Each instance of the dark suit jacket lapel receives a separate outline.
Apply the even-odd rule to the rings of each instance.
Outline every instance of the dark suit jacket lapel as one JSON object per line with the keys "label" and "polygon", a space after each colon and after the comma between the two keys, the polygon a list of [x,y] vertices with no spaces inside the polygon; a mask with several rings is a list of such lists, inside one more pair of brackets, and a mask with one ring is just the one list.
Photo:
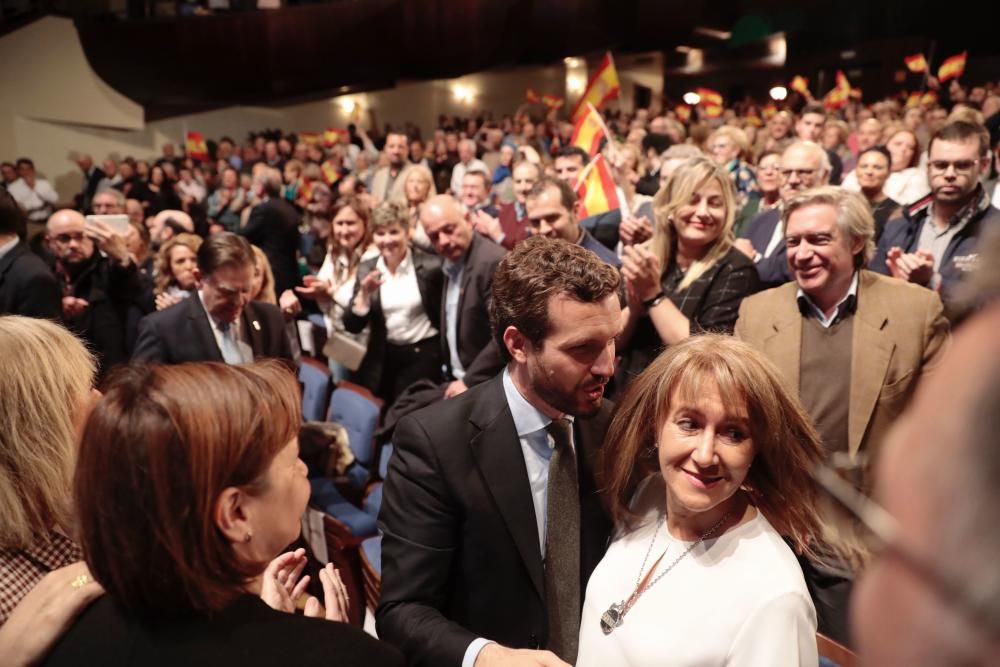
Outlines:
{"label": "dark suit jacket lapel", "polygon": [[[202,304],[197,292],[195,292],[186,300],[188,309],[187,316],[190,322],[198,346],[207,353],[203,356],[206,360],[222,362],[224,361],[212,328],[209,322],[209,316]],[[185,345],[186,341],[177,341],[178,344]]]}
{"label": "dark suit jacket lapel", "polygon": [[262,328],[263,324],[257,314],[252,302],[247,305],[241,316],[243,331],[245,334],[245,339],[249,342],[255,359],[265,355],[265,351]]}
{"label": "dark suit jacket lapel", "polygon": [[5,280],[7,275],[10,271],[16,258],[26,251],[22,243],[19,243],[13,247],[0,261],[0,286],[2,286]]}
{"label": "dark suit jacket lapel", "polygon": [[488,390],[484,392],[470,414],[469,421],[478,432],[470,441],[473,457],[530,575],[533,584],[541,599],[544,600],[543,568],[534,506],[522,450],[502,385],[502,375],[489,381]]}

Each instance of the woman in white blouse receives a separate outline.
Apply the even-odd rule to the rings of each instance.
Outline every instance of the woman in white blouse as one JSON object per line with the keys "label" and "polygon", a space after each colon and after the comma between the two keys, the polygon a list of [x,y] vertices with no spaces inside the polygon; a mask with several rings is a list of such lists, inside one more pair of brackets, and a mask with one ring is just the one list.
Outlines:
{"label": "woman in white blouse", "polygon": [[884,191],[888,197],[905,206],[911,205],[931,192],[925,171],[919,167],[920,152],[918,140],[914,132],[899,126],[888,135],[886,146],[891,156],[890,175],[884,187]]}
{"label": "woman in white blouse", "polygon": [[777,371],[764,356],[746,344],[729,337],[706,334],[672,345],[631,383],[614,416],[606,442],[604,477],[617,536],[588,583],[582,618],[577,667],[744,666],[776,665],[813,667],[817,664],[816,615],[795,551],[812,557],[822,530],[810,468],[823,458],[818,436],[797,399],[785,389]]}
{"label": "woman in white blouse", "polygon": [[[343,344],[328,345],[327,350],[334,381],[346,378],[351,370],[357,370],[357,365],[350,360],[350,341],[362,346],[367,345],[368,335],[367,327],[356,333],[346,332],[343,322],[343,314],[349,307],[354,291],[358,267],[363,260],[375,256],[377,251],[371,246],[370,210],[363,200],[352,194],[338,199],[332,206],[333,216],[329,238],[329,249],[317,275],[303,277],[304,286],[295,289],[301,297],[315,299],[323,312],[329,339]],[[337,359],[338,351],[344,356]]]}
{"label": "woman in white blouse", "polygon": [[360,263],[350,307],[344,311],[343,322],[347,332],[359,332],[370,325],[368,348],[359,370],[350,376],[352,380],[368,388],[390,405],[407,386],[418,380],[442,381],[439,327],[443,278],[441,259],[410,244],[410,216],[406,206],[397,202],[385,202],[374,209],[371,223],[372,237],[380,256]]}

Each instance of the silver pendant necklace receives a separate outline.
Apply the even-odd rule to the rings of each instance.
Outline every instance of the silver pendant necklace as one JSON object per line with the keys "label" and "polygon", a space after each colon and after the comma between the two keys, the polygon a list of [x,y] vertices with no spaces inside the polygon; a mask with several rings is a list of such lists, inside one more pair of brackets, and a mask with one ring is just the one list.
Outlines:
{"label": "silver pendant necklace", "polygon": [[[626,614],[638,600],[640,596],[654,585],[696,547],[714,534],[732,512],[728,512],[721,517],[719,521],[705,532],[656,577],[643,588],[641,584],[645,567],[659,531],[654,531],[653,537],[639,572],[634,592],[628,598],[616,603],[612,603],[600,618],[601,629],[606,636],[616,628],[622,625]],[[666,515],[662,523],[666,526]]]}

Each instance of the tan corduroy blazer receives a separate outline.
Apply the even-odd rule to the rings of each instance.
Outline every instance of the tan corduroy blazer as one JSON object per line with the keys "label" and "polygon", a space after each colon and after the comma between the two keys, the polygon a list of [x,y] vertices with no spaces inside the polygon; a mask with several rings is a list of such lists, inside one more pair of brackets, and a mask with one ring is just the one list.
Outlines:
{"label": "tan corduroy blazer", "polygon": [[[950,339],[949,325],[943,314],[943,305],[937,293],[923,287],[863,270],[859,277],[857,309],[854,315],[849,405],[848,432],[849,453],[853,460],[863,449],[871,458],[884,439],[889,428],[905,407],[922,375],[930,370],[940,357]],[[798,395],[799,388],[802,316],[796,297],[798,286],[794,281],[747,298],[742,302],[734,334],[761,351],[773,361],[787,381],[787,387]]]}

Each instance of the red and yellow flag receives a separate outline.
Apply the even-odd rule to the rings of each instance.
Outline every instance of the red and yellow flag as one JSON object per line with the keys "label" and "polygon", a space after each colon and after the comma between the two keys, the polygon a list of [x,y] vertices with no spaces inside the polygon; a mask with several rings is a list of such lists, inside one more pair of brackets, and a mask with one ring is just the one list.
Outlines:
{"label": "red and yellow flag", "polygon": [[527,103],[532,104],[537,104],[540,102],[540,98],[538,94],[534,89],[529,87],[526,91],[526,95],[525,98]]}
{"label": "red and yellow flag", "polygon": [[918,53],[904,57],[904,62],[909,71],[916,73],[926,72],[930,69],[923,53]]}
{"label": "red and yellow flag", "polygon": [[316,144],[320,142],[320,135],[315,132],[298,132],[298,139],[308,145],[312,145]]}
{"label": "red and yellow flag", "polygon": [[938,80],[942,82],[950,79],[962,77],[967,61],[967,52],[963,52],[950,57],[944,60],[938,70]]}
{"label": "red and yellow flag", "polygon": [[564,98],[558,96],[546,94],[542,98],[542,102],[545,106],[551,110],[561,108],[565,102]]}
{"label": "red and yellow flag", "polygon": [[198,132],[187,132],[185,143],[186,155],[192,159],[202,161],[208,161],[209,155],[206,142],[202,133]]}
{"label": "red and yellow flag", "polygon": [[599,110],[609,101],[618,97],[620,93],[620,83],[611,53],[607,52],[599,66],[591,78],[585,91],[573,110],[571,118],[576,119],[585,109],[587,103],[591,104]]}
{"label": "red and yellow flag", "polygon": [[722,94],[712,89],[704,88],[697,88],[696,93],[700,98],[699,105],[707,107],[713,106],[717,106],[721,107],[723,103],[723,99]]}
{"label": "red and yellow flag", "polygon": [[923,94],[920,101],[922,105],[929,106],[935,105],[938,101],[938,95],[936,91],[931,90]]}
{"label": "red and yellow flag", "polygon": [[599,154],[602,141],[606,138],[605,126],[599,114],[592,104],[588,103],[585,113],[581,114],[576,121],[570,143],[579,147],[588,152],[592,156]]}
{"label": "red and yellow flag", "polygon": [[681,104],[683,105],[678,105],[675,109],[675,113],[677,117],[681,122],[686,123],[690,121],[691,115],[691,107],[685,104]]}
{"label": "red and yellow flag", "polygon": [[616,209],[620,207],[615,184],[613,177],[603,155],[597,154],[581,174],[576,185],[576,189],[580,197],[578,206],[581,219]]}
{"label": "red and yellow flag", "polygon": [[908,95],[905,106],[908,108],[916,107],[920,105],[922,96],[920,92],[913,92]]}
{"label": "red and yellow flag", "polygon": [[812,100],[812,95],[808,87],[809,81],[807,78],[800,75],[795,75],[789,85],[791,89]]}
{"label": "red and yellow flag", "polygon": [[777,106],[772,102],[768,102],[762,109],[762,116],[765,121],[770,120],[778,111]]}
{"label": "red and yellow flag", "polygon": [[758,116],[754,115],[747,115],[746,120],[747,124],[757,128],[762,127],[764,123],[762,119]]}
{"label": "red and yellow flag", "polygon": [[829,91],[824,99],[824,105],[829,109],[838,109],[846,106],[850,98],[851,88],[849,81],[844,73],[840,69],[836,73],[835,84],[834,88]]}
{"label": "red and yellow flag", "polygon": [[349,132],[345,129],[333,128],[327,128],[323,134],[323,144],[328,147],[336,145],[340,140],[342,136],[348,136]]}
{"label": "red and yellow flag", "polygon": [[340,173],[331,161],[327,160],[320,166],[323,179],[327,185],[331,186],[338,181],[341,177]]}
{"label": "red and yellow flag", "polygon": [[723,112],[723,107],[718,105],[710,104],[708,105],[704,105],[704,111],[706,118],[715,119],[721,117]]}

